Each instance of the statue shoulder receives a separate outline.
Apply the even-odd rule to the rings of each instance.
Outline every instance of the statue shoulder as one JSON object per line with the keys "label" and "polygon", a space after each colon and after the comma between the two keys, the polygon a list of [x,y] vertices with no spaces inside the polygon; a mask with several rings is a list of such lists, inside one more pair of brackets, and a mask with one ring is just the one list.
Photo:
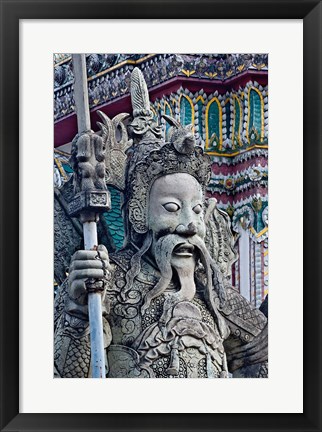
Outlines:
{"label": "statue shoulder", "polygon": [[60,189],[55,188],[54,193],[54,242],[55,246],[54,253],[54,277],[56,282],[60,285],[62,285],[66,277],[66,271],[70,264],[71,257],[77,250],[81,248],[82,240],[82,226],[78,220],[69,216],[68,204],[71,196],[73,187],[71,181],[67,181]]}
{"label": "statue shoulder", "polygon": [[268,366],[267,362],[268,356],[268,329],[266,316],[257,308],[241,295],[238,291],[231,287],[227,288],[227,299],[225,307],[222,312],[230,328],[231,333],[229,337],[225,342],[225,347],[229,369],[233,374],[234,377],[253,378],[264,378],[268,376]]}
{"label": "statue shoulder", "polygon": [[248,342],[262,332],[267,323],[267,319],[263,313],[245,298],[233,287],[226,287],[226,301],[225,306],[220,310],[228,322],[232,334],[241,338],[244,342]]}

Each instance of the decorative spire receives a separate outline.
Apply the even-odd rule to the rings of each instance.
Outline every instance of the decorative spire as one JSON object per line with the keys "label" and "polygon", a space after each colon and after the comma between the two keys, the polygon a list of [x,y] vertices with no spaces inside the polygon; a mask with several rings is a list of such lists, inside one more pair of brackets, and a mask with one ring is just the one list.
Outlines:
{"label": "decorative spire", "polygon": [[131,97],[133,112],[134,117],[142,116],[146,116],[150,117],[152,114],[150,107],[149,96],[147,86],[143,75],[141,71],[136,67],[133,71],[131,75]]}
{"label": "decorative spire", "polygon": [[143,142],[147,140],[150,142],[156,141],[158,142],[161,138],[161,129],[156,120],[154,120],[152,111],[150,105],[148,90],[144,77],[141,71],[136,66],[131,75],[131,98],[134,118],[129,127],[129,133],[134,142],[135,145]]}

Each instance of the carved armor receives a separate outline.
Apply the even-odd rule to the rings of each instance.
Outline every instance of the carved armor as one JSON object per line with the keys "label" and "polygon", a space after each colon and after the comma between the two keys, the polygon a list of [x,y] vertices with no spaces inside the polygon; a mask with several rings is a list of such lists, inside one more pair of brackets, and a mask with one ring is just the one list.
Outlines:
{"label": "carved armor", "polygon": [[[135,253],[134,249],[127,249],[117,254],[111,255],[112,270],[107,281],[107,290],[104,302],[105,316],[109,318],[104,320],[108,365],[107,377],[155,377],[159,378],[174,377],[213,378],[226,377],[228,372],[244,367],[243,375],[251,375],[253,360],[247,361],[247,346],[266,330],[267,319],[258,309],[253,307],[231,287],[228,291],[227,302],[222,314],[229,328],[229,335],[226,341],[222,338],[210,308],[203,296],[204,285],[198,279],[196,296],[189,302],[180,302],[173,308],[172,317],[166,333],[158,326],[166,296],[177,288],[173,282],[167,291],[153,300],[143,315],[141,311],[144,295],[156,284],[160,277],[159,271],[147,260],[142,260],[142,266],[130,290],[124,296],[123,292],[132,259]],[[55,365],[59,375],[63,377],[90,377],[90,352],[87,307],[77,305],[68,298],[65,284],[56,298],[56,322]],[[267,357],[265,346],[255,344],[252,353],[257,365],[256,376],[262,374]],[[244,351],[243,357],[239,359],[238,350]],[[227,358],[233,368],[227,368]]]}

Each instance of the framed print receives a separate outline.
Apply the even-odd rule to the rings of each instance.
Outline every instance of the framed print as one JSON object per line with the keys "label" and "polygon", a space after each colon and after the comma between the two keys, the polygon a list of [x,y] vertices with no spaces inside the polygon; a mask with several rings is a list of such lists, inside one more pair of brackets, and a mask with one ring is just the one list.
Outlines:
{"label": "framed print", "polygon": [[[239,2],[223,3],[214,1],[202,3],[174,2],[168,8],[160,2],[64,2],[46,1],[39,3],[1,1],[1,23],[3,34],[1,55],[2,117],[1,140],[1,218],[1,430],[237,430],[321,430],[321,376],[320,222],[321,66],[321,2]],[[52,144],[54,139],[53,114],[53,53],[107,53],[122,56],[155,52],[169,55],[178,53],[184,56],[183,77],[194,79],[188,64],[196,56],[213,64],[214,54],[224,53],[257,53],[264,66],[256,69],[256,59],[250,58],[255,69],[263,72],[268,58],[268,82],[259,77],[253,91],[241,85],[235,90],[248,99],[245,105],[249,112],[246,117],[245,136],[264,145],[269,105],[269,186],[270,260],[269,375],[267,379],[188,380],[119,380],[119,374],[115,380],[54,380],[52,363],[54,348],[53,323],[53,227]],[[175,89],[169,90],[170,99],[165,100],[157,93],[160,83],[151,83],[156,95],[150,106],[158,117],[158,102],[169,121],[172,108],[180,121],[187,126],[190,121],[204,132],[199,142],[210,152],[230,151],[228,133],[216,129],[214,118],[228,120],[235,135],[240,132],[229,115],[237,110],[229,108],[230,100],[204,89],[204,112],[198,105],[197,82],[185,90],[185,96],[177,94],[180,108],[175,111]],[[77,118],[68,111],[68,100],[59,109],[66,109],[66,118],[75,123]],[[253,209],[263,210],[266,205],[262,197],[251,205]],[[142,233],[145,227],[132,216],[137,232]],[[199,122],[199,110],[205,114],[205,125]],[[257,308],[262,299],[250,298]],[[256,106],[262,102],[263,110],[256,114]],[[93,77],[103,78],[96,69]],[[251,278],[252,264],[247,264]],[[225,181],[226,191],[232,186]],[[268,269],[259,269],[263,276]],[[94,55],[91,66],[96,68]],[[161,123],[166,135],[166,123]]]}

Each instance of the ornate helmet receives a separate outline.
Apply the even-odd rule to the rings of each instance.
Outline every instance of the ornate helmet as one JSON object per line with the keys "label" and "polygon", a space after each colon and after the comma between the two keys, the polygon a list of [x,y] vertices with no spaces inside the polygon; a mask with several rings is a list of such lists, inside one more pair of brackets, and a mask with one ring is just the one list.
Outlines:
{"label": "ornate helmet", "polygon": [[170,141],[166,143],[161,137],[160,128],[155,121],[151,110],[146,83],[140,70],[135,67],[131,79],[131,95],[134,119],[128,128],[134,143],[128,151],[128,158],[126,170],[126,185],[124,193],[124,203],[127,211],[128,221],[136,233],[143,234],[148,231],[147,222],[147,209],[150,189],[155,180],[162,176],[175,173],[186,173],[196,178],[201,185],[204,191],[209,181],[211,172],[210,158],[204,154],[202,148],[195,145],[195,140],[192,130],[192,126],[184,127],[174,119],[164,115],[165,120],[173,126]]}
{"label": "ornate helmet", "polygon": [[[99,112],[103,122],[98,123],[101,129],[103,141],[108,148],[106,152],[106,183],[115,186],[123,192],[123,209],[127,239],[137,242],[139,235],[148,232],[147,221],[147,213],[149,194],[153,182],[158,178],[167,174],[180,173],[187,173],[195,177],[205,191],[210,178],[211,171],[210,158],[204,154],[202,148],[195,145],[195,140],[192,130],[192,125],[183,127],[178,121],[171,117],[163,115],[166,121],[172,126],[170,139],[169,143],[164,141],[160,127],[154,118],[150,105],[147,86],[142,73],[139,69],[135,67],[131,76],[131,98],[133,110],[133,118],[127,128],[130,139],[129,141],[123,121],[129,116],[125,114],[120,114],[111,121],[104,113]],[[122,135],[121,140],[117,141],[116,137],[118,128]]]}

